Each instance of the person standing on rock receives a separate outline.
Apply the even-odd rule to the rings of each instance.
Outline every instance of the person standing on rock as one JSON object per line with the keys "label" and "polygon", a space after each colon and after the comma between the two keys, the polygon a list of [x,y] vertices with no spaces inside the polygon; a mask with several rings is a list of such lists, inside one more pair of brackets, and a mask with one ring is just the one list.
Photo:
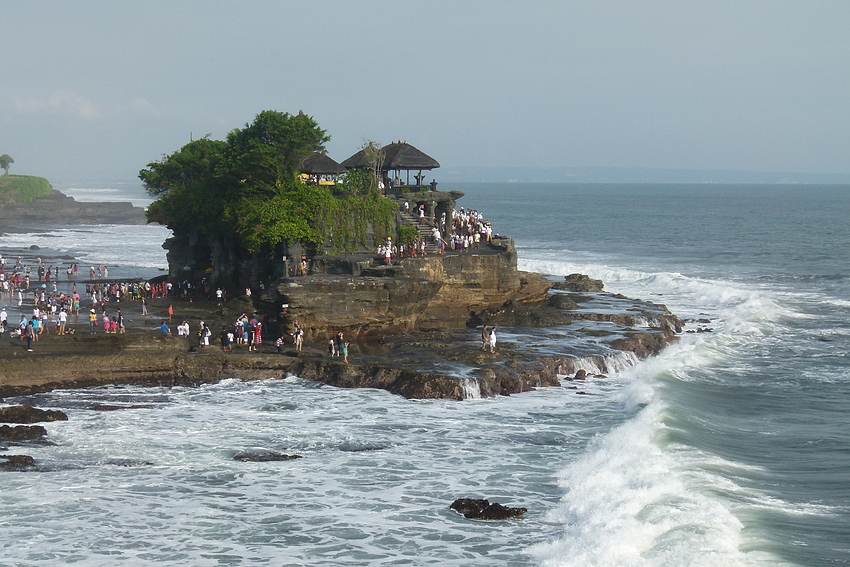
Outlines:
{"label": "person standing on rock", "polygon": [[342,353],[343,348],[344,344],[344,336],[342,331],[337,332],[337,341],[336,356],[340,356]]}
{"label": "person standing on rock", "polygon": [[65,335],[65,328],[67,320],[67,314],[65,310],[66,309],[62,309],[58,315],[58,324],[57,335]]}
{"label": "person standing on rock", "polygon": [[481,349],[482,351],[486,350],[487,346],[489,342],[489,338],[488,325],[484,323],[482,330],[482,345]]}
{"label": "person standing on rock", "polygon": [[344,363],[349,363],[348,359],[349,349],[350,342],[345,342],[343,343],[342,352],[344,360]]}
{"label": "person standing on rock", "polygon": [[328,351],[329,357],[334,357],[336,353],[335,341],[333,337],[328,340]]}
{"label": "person standing on rock", "polygon": [[304,333],[303,329],[296,325],[295,334],[294,332],[296,351],[302,351],[303,345],[303,341]]}
{"label": "person standing on rock", "polygon": [[36,340],[36,332],[33,324],[33,320],[30,320],[27,324],[25,331],[26,338],[27,342],[27,352],[33,352],[32,346],[32,342]]}
{"label": "person standing on rock", "polygon": [[496,336],[496,326],[493,326],[489,332],[489,344],[491,353],[495,353],[496,341],[497,341]]}

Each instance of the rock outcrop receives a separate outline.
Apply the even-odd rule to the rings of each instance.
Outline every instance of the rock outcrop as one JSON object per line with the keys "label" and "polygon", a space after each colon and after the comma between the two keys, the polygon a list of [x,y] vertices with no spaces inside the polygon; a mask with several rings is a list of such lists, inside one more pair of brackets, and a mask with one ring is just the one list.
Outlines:
{"label": "rock outcrop", "polygon": [[59,410],[44,410],[24,405],[19,405],[0,408],[0,422],[4,423],[29,424],[41,422],[64,421],[68,420],[67,414]]}
{"label": "rock outcrop", "polygon": [[46,429],[41,426],[28,426],[22,425],[16,426],[0,425],[0,441],[27,441],[43,438],[47,433]]}
{"label": "rock outcrop", "polygon": [[566,276],[564,282],[557,282],[552,285],[553,289],[577,292],[599,292],[603,291],[604,285],[601,280],[592,280],[589,276],[582,274],[571,274]]}
{"label": "rock outcrop", "polygon": [[500,520],[522,516],[527,512],[527,508],[522,508],[506,507],[498,503],[491,503],[486,499],[472,499],[465,498],[455,500],[449,507],[469,519],[494,520]]}
{"label": "rock outcrop", "polygon": [[514,305],[538,305],[546,301],[550,283],[544,276],[516,270],[517,258],[513,240],[502,238],[471,254],[434,255],[405,259],[397,264],[389,266],[376,265],[372,258],[324,258],[313,266],[318,273],[311,276],[279,279],[263,296],[264,306],[276,310],[279,323],[288,328],[295,319],[302,322],[308,340],[328,336],[340,330],[352,338],[414,330],[464,326],[469,317],[476,312],[512,301]]}

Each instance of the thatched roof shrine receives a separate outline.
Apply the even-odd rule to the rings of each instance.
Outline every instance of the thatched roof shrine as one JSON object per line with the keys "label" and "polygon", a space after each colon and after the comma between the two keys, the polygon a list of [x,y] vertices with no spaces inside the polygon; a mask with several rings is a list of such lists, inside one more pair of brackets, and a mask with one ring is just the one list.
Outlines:
{"label": "thatched roof shrine", "polygon": [[[384,160],[382,171],[417,170],[428,170],[439,168],[440,164],[434,159],[406,142],[395,142],[380,148],[384,155]],[[369,167],[364,150],[361,150],[341,163],[344,168],[351,169],[362,167]]]}
{"label": "thatched roof shrine", "polygon": [[325,154],[317,153],[313,153],[302,160],[299,169],[301,173],[311,175],[331,175],[345,173],[347,169]]}

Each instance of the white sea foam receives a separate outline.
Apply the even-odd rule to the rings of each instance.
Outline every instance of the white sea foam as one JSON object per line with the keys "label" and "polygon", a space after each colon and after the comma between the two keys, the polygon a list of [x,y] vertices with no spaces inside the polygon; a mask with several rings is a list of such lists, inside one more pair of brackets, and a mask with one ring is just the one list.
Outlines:
{"label": "white sea foam", "polygon": [[171,236],[171,231],[163,226],[152,224],[150,225],[83,225],[46,231],[37,233],[13,233],[3,234],[0,245],[10,248],[27,249],[33,245],[77,258],[80,264],[81,277],[84,277],[85,264],[97,265],[101,263],[110,267],[143,268],[153,270],[167,268],[165,251],[162,247],[163,242]]}
{"label": "white sea foam", "polygon": [[546,520],[563,525],[563,534],[553,541],[531,547],[528,552],[546,567],[643,567],[672,565],[723,566],[749,565],[770,558],[762,553],[746,553],[741,551],[745,538],[742,533],[743,526],[729,508],[703,488],[728,481],[701,471],[698,478],[683,465],[683,457],[674,451],[661,448],[654,440],[665,428],[663,421],[664,405],[655,400],[633,419],[608,434],[596,439],[585,454],[560,473],[559,482],[566,492],[559,506],[550,512]]}

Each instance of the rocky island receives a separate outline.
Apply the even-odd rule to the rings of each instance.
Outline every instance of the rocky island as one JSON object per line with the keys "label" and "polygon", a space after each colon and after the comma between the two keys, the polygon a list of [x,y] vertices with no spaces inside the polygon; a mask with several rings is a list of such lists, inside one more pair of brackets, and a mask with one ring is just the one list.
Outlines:
{"label": "rocky island", "polygon": [[[96,314],[124,307],[124,333],[91,333],[86,310],[70,319],[66,334],[54,337],[47,328],[33,352],[26,352],[19,337],[3,338],[0,395],[6,397],[54,389],[114,384],[192,385],[232,378],[251,380],[297,376],[337,386],[381,388],[409,398],[464,398],[506,395],[604,374],[658,352],[682,331],[682,323],[662,305],[605,293],[601,283],[576,274],[559,282],[542,275],[518,270],[514,240],[494,233],[480,214],[457,208],[460,191],[437,191],[437,183],[423,184],[421,170],[439,166],[434,160],[402,141],[380,148],[369,144],[346,161],[348,171],[322,154],[326,136],[310,118],[266,111],[222,142],[201,138],[142,170],[140,177],[156,200],[147,211],[147,220],[167,225],[174,233],[166,243],[169,274],[151,282],[153,290],[112,280],[79,280],[101,298]],[[0,220],[12,218],[31,226],[49,222],[37,212],[64,208],[79,222],[138,222],[138,208],[89,209],[54,192],[19,209],[0,210]],[[219,348],[217,337],[243,315],[262,322],[264,342],[254,348]],[[328,356],[328,340],[343,336],[351,357]],[[398,169],[421,169],[414,186],[400,181]],[[201,320],[211,331],[210,347],[200,345],[196,333]],[[499,330],[496,346],[481,343],[483,327]],[[174,337],[174,326],[181,321],[191,322],[192,334]],[[138,317],[140,296],[146,296],[148,315]],[[292,346],[292,335],[303,332],[304,348]],[[173,292],[156,294],[166,281],[174,283]],[[169,335],[160,331],[163,320],[172,321]],[[280,350],[273,343],[278,336],[289,341]],[[113,220],[98,220],[97,210]]]}

